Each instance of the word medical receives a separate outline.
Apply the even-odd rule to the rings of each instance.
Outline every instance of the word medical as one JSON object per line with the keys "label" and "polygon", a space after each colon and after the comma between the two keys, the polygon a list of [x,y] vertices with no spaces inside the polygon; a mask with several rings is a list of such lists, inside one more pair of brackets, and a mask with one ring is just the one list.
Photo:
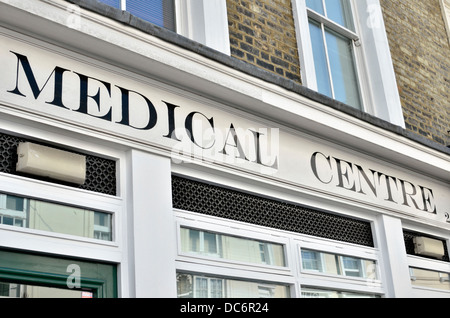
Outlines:
{"label": "word medical", "polygon": [[[208,151],[224,157],[228,156],[268,168],[277,169],[278,165],[277,154],[268,154],[271,139],[265,133],[271,129],[236,129],[233,123],[221,126],[222,130],[227,132],[221,133],[215,123],[215,119],[195,110],[185,114],[179,110],[183,107],[161,100],[158,107],[143,93],[112,84],[106,81],[61,67],[56,66],[48,76],[39,74],[39,79],[46,78],[45,83],[39,85],[28,57],[17,52],[9,51],[17,57],[17,65],[15,77],[15,87],[7,92],[24,97],[32,94],[35,100],[45,100],[45,104],[97,118],[111,123],[125,126],[138,131],[155,131],[159,134],[157,143],[167,145],[163,139],[179,142],[186,140],[201,151]],[[158,118],[163,114],[167,117],[164,121]],[[155,128],[162,121],[164,127]],[[192,153],[191,148],[182,146],[186,149]]]}

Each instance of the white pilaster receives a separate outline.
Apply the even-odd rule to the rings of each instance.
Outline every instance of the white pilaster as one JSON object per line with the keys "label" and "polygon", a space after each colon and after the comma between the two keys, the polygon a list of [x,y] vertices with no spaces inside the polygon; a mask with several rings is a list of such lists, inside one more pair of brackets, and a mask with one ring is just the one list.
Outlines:
{"label": "white pilaster", "polygon": [[135,296],[131,290],[130,297],[142,297],[151,298],[160,297],[169,298],[176,297],[175,250],[174,246],[176,243],[174,223],[172,208],[170,159],[165,158],[138,151],[132,149],[129,153],[130,184],[128,196],[129,200],[128,216],[130,223],[128,236],[131,253],[130,268],[134,268],[134,272],[130,273],[131,286],[134,286]]}
{"label": "white pilaster", "polygon": [[380,215],[378,218],[379,232],[378,230],[380,249],[384,253],[381,257],[381,266],[386,286],[386,297],[391,298],[405,298],[411,296],[411,284],[406,249],[404,241],[401,221],[400,219],[385,215]]}

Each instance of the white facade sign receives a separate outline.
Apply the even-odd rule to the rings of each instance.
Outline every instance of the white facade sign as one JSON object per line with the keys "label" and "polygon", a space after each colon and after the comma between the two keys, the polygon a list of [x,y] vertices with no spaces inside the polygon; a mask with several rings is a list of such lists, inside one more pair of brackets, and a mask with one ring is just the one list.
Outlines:
{"label": "white facade sign", "polygon": [[386,211],[450,224],[450,189],[448,184],[423,176],[386,162],[380,162],[376,159],[308,135],[297,132],[237,111],[232,108],[103,63],[83,58],[67,52],[54,50],[20,40],[4,34],[0,36],[1,47],[0,110],[13,109],[54,119],[67,124],[102,132],[166,151],[176,161],[191,158],[265,176],[306,189],[320,191],[329,195],[364,204]]}

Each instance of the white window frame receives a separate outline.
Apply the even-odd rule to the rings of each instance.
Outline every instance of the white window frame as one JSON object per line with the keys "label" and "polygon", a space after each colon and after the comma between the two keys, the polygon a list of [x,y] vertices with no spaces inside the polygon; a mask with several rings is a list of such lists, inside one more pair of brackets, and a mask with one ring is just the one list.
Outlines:
{"label": "white window frame", "polygon": [[[355,75],[357,79],[356,91],[358,92],[359,102],[363,108],[364,103],[363,90],[360,79],[361,77],[357,60],[357,48],[360,44],[360,39],[358,35],[347,26],[343,26],[335,22],[328,17],[322,15],[308,8],[307,7],[308,27],[310,27],[309,19],[313,21],[319,25],[321,30],[322,35],[321,42],[323,42],[327,63],[326,67],[327,69],[328,78],[330,85],[331,97],[336,99],[335,97],[337,93],[335,87],[335,81],[332,75],[332,70],[330,62],[331,58],[328,47],[326,37],[326,30],[330,30],[336,32],[340,37],[344,38],[351,43],[352,48],[351,51],[351,57],[355,67]],[[354,14],[350,12],[352,16],[352,23],[353,25]],[[328,11],[324,3],[324,12]],[[316,78],[315,69],[314,67],[314,78]],[[317,81],[313,82],[317,85]]]}
{"label": "white window frame", "polygon": [[208,295],[208,298],[211,297],[212,291],[212,281],[221,281],[221,294],[224,295],[225,293],[225,284],[224,279],[216,277],[208,277],[195,275],[191,275],[193,276],[193,291],[194,297],[195,299],[198,292],[199,287],[197,283],[197,279],[204,280],[206,280],[207,284],[207,289],[206,291]]}
{"label": "white window frame", "polygon": [[310,260],[316,262],[315,266],[313,266],[317,268],[311,269],[309,268],[305,269],[303,265],[303,259],[302,250],[300,253],[302,262],[300,263],[302,264],[301,267],[306,271],[311,272],[315,272],[319,273],[323,271],[324,271],[325,262],[323,260],[323,254],[318,251],[311,250],[307,250],[307,252],[316,254],[315,255],[315,260],[312,260],[308,259],[308,264]]}
{"label": "white window frame", "polygon": [[[300,286],[299,295],[302,291],[302,287],[336,291],[346,291],[356,293],[376,295],[382,295],[386,292],[383,285],[382,281],[379,251],[376,249],[367,248],[360,246],[356,246],[352,244],[340,243],[339,244],[327,242],[328,241],[318,238],[301,238],[297,247],[299,251],[299,257],[301,257],[301,249],[315,251],[321,253],[325,253],[334,254],[339,256],[339,262],[342,262],[342,257],[352,257],[361,260],[370,260],[375,262],[376,278],[369,278],[353,276],[329,274],[330,273],[307,270],[304,270],[300,258],[299,278]],[[342,264],[339,264],[344,271]],[[322,266],[326,265],[322,261]],[[345,249],[345,254],[342,253]]]}
{"label": "white window frame", "polygon": [[[229,43],[228,21],[226,0],[174,0],[175,28],[177,33],[227,55],[231,56],[231,49]],[[120,9],[126,11],[127,4],[127,0],[120,0]]]}
{"label": "white window frame", "polygon": [[[124,203],[121,193],[121,183],[118,177],[118,196],[112,196],[45,181],[0,172],[0,192],[26,198],[32,198],[64,205],[79,207],[94,211],[105,212],[112,214],[111,224],[112,240],[108,241],[66,234],[0,224],[0,239],[2,247],[54,254],[120,263],[122,256],[123,216]],[[72,149],[110,158],[117,161],[117,172],[121,175],[125,174],[122,167],[125,157],[123,153],[107,147],[94,144],[82,138],[69,137],[64,133],[56,129],[40,130],[25,120],[19,119],[15,121],[1,118],[0,124],[5,134],[13,134],[61,145],[71,145]]]}
{"label": "white window frame", "polygon": [[[270,264],[273,259],[274,259],[273,250],[271,247],[266,244],[266,242],[259,242],[259,246],[261,261],[264,264]],[[269,260],[269,262],[266,261]]]}
{"label": "white window frame", "polygon": [[94,223],[94,236],[95,238],[103,240],[102,236],[106,234],[106,235],[112,238],[114,237],[114,233],[112,233],[112,227],[113,219],[113,215],[111,215],[111,217],[108,221],[109,224],[105,225],[99,225]]}
{"label": "white window frame", "polygon": [[[375,249],[339,242],[273,229],[269,229],[231,220],[208,216],[192,212],[175,209],[177,233],[177,247],[176,270],[181,273],[202,274],[213,277],[224,277],[224,273],[231,279],[240,279],[279,284],[286,284],[291,286],[291,297],[301,297],[302,286],[331,290],[345,290],[356,293],[380,295],[385,293],[383,285],[381,281],[379,251]],[[180,227],[194,228],[230,235],[276,243],[285,244],[285,251],[286,267],[279,267],[230,261],[225,259],[212,259],[205,256],[200,256],[181,252]],[[341,251],[346,250],[345,256],[361,259],[372,260],[376,263],[377,279],[340,275],[334,275],[318,272],[306,271],[302,270],[301,253],[302,248],[314,251],[343,255]]]}
{"label": "white window frame", "polygon": [[[8,247],[27,249],[45,252],[49,252],[55,243],[64,241],[71,242],[76,246],[78,242],[82,242],[88,245],[110,247],[118,247],[118,224],[120,216],[121,204],[120,199],[111,198],[100,194],[92,193],[68,187],[37,180],[23,178],[12,175],[4,175],[0,174],[1,192],[8,192],[14,195],[26,198],[36,198],[64,206],[74,206],[89,210],[105,212],[111,214],[112,218],[111,230],[112,240],[108,241],[56,232],[51,232],[23,227],[19,227],[0,224],[0,238],[5,245],[12,244]],[[19,245],[25,241],[14,242],[14,237],[22,235],[31,237],[27,244]],[[49,243],[46,246],[38,242],[41,240]],[[38,237],[41,239],[30,239],[33,237]]]}
{"label": "white window frame", "polygon": [[[365,273],[364,265],[363,267],[362,265],[363,259],[356,258],[352,256],[341,255],[339,258],[341,265],[340,265],[343,271],[342,275],[349,277],[364,277]],[[358,267],[357,269],[351,268],[347,268],[345,265],[345,258],[352,258],[356,260],[357,262]],[[359,275],[357,276],[347,275],[349,274],[347,273],[356,273]]]}
{"label": "white window frame", "polygon": [[[391,56],[390,49],[386,33],[379,0],[350,0],[356,32],[350,36],[355,43],[355,58],[362,102],[364,111],[398,126],[405,128],[405,124]],[[316,77],[308,19],[309,10],[306,5],[306,0],[292,0],[297,40],[299,52],[303,85],[313,90],[317,91]]]}
{"label": "white window frame", "polygon": [[[361,248],[355,248],[354,251],[352,247],[346,248],[352,253],[348,254],[343,254],[342,251],[334,250],[330,250],[329,247],[321,243],[315,244],[315,248],[312,249],[306,246],[314,246],[307,244],[301,244],[301,249],[300,254],[302,257],[302,251],[305,251],[319,253],[320,261],[320,269],[317,270],[307,269],[303,267],[303,260],[300,261],[301,267],[301,272],[308,276],[313,275],[327,277],[331,277],[360,280],[369,280],[375,282],[380,282],[380,265],[376,253],[367,253],[367,251],[361,253]],[[335,263],[342,272],[337,274],[333,274],[327,273],[326,263],[324,257],[324,253],[333,255],[338,258],[338,263]],[[365,277],[366,273],[366,270],[363,265],[366,260],[375,262],[377,280],[375,279]],[[349,268],[345,267],[344,258],[354,258],[358,263],[358,269]],[[358,273],[358,276],[347,275],[348,272]]]}
{"label": "white window frame", "polygon": [[198,230],[199,232],[199,253],[206,256],[212,256],[210,257],[218,256],[220,255],[219,248],[218,237],[218,233],[210,233],[214,235],[214,240],[216,253],[210,253],[209,251],[205,250],[205,234],[207,231],[190,228],[186,228],[190,231],[193,230]]}
{"label": "white window frame", "polygon": [[[410,255],[406,255],[408,268],[417,268],[432,271],[443,273],[450,273],[450,262],[429,258],[422,257],[418,255]],[[414,224],[409,224],[406,221],[403,225],[403,229],[406,230],[442,238],[446,240],[448,252],[450,252],[450,237],[447,231],[432,231],[425,227]],[[418,297],[423,297],[424,295],[434,297],[450,297],[450,291],[430,288],[414,285],[411,284],[411,286],[413,293],[418,295]],[[407,278],[411,279],[410,274]]]}
{"label": "white window frame", "polygon": [[176,27],[178,33],[190,39],[198,42],[220,52],[230,56],[231,52],[229,37],[228,19],[227,12],[226,0],[175,0]]}
{"label": "white window frame", "polygon": [[[225,221],[219,218],[203,216],[191,212],[175,210],[177,217],[177,251],[178,259],[180,260],[193,262],[195,260],[206,264],[225,265],[234,269],[250,269],[256,272],[264,272],[282,275],[291,275],[292,271],[289,266],[290,261],[287,254],[288,244],[288,240],[258,233],[253,231],[250,226],[244,226],[240,229],[233,228]],[[181,238],[180,231],[181,227],[203,231],[212,232],[221,235],[227,235],[264,242],[268,242],[284,246],[285,266],[268,265],[264,263],[251,263],[231,260],[224,258],[213,258],[207,254],[200,254],[188,252],[183,252],[181,248]],[[242,231],[245,227],[245,232]]]}
{"label": "white window frame", "polygon": [[24,198],[23,197],[24,202],[24,206],[22,211],[17,210],[13,210],[7,209],[7,197],[11,194],[0,193],[0,224],[4,224],[2,218],[5,216],[13,218],[15,223],[16,219],[20,219],[23,223],[22,226],[25,227],[24,223],[27,217],[27,212],[28,202],[29,201]]}
{"label": "white window frame", "polygon": [[447,35],[449,43],[450,45],[450,1],[448,0],[440,0],[440,4],[442,12],[445,25],[447,31]]}

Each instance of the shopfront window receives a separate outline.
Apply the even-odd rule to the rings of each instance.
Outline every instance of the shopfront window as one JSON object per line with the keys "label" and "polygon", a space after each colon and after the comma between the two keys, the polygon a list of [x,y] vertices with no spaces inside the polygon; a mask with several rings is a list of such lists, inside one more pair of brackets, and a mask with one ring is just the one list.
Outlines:
{"label": "shopfront window", "polygon": [[17,298],[93,298],[93,292],[89,291],[73,290],[53,287],[49,287],[34,285],[28,285],[12,283],[4,282],[0,282],[0,297]]}
{"label": "shopfront window", "polygon": [[355,257],[346,256],[304,249],[302,249],[301,254],[303,271],[310,272],[315,272],[327,274],[351,277],[357,277],[369,279],[376,279],[377,276],[376,271],[376,262],[372,260],[367,260]]}
{"label": "shopfront window", "polygon": [[224,259],[228,260],[276,266],[285,266],[284,252],[284,248],[282,244],[268,242],[228,235],[190,228],[181,227],[180,231],[181,241],[181,248],[182,252],[199,255]]}
{"label": "shopfront window", "polygon": [[[353,219],[346,219],[345,223],[331,214],[321,214],[321,212],[285,204],[281,202],[261,198],[249,194],[175,176],[172,176],[173,193],[172,197],[177,226],[177,249],[176,264],[178,297],[303,297],[304,285],[309,289],[320,290],[325,289],[328,297],[365,297],[375,295],[383,295],[385,291],[379,276],[379,251],[373,248],[371,225],[369,221],[360,222]],[[334,227],[338,235],[334,236],[331,231]],[[325,231],[329,231],[326,238],[322,237]],[[347,237],[340,236],[344,231]]]}
{"label": "shopfront window", "polygon": [[198,275],[190,273],[177,273],[177,290],[179,298],[289,298],[289,287],[283,284],[271,283],[260,281],[252,281],[218,277]]}
{"label": "shopfront window", "polygon": [[116,265],[100,262],[87,261],[79,258],[73,259],[65,257],[53,256],[34,253],[30,254],[8,250],[0,250],[0,298],[4,297],[21,298],[113,298],[117,297],[117,270]]}
{"label": "shopfront window", "polygon": [[450,273],[446,273],[442,272],[411,267],[410,270],[411,281],[413,286],[430,288],[450,291]]}
{"label": "shopfront window", "polygon": [[137,17],[157,25],[171,30],[175,30],[175,16],[174,1],[168,0],[127,0],[123,1],[119,0],[99,0],[106,4],[122,10],[127,11]]}
{"label": "shopfront window", "polygon": [[112,241],[112,214],[101,212],[70,206],[63,205],[39,200],[0,193],[0,224],[58,233],[97,239],[107,241]]}
{"label": "shopfront window", "polygon": [[311,251],[304,250],[303,252],[302,250],[302,260],[303,268],[306,270],[311,271],[322,272],[322,263],[319,252]]}
{"label": "shopfront window", "polygon": [[301,297],[304,298],[377,298],[380,296],[369,294],[359,293],[343,291],[330,290],[311,288],[302,288]]}

